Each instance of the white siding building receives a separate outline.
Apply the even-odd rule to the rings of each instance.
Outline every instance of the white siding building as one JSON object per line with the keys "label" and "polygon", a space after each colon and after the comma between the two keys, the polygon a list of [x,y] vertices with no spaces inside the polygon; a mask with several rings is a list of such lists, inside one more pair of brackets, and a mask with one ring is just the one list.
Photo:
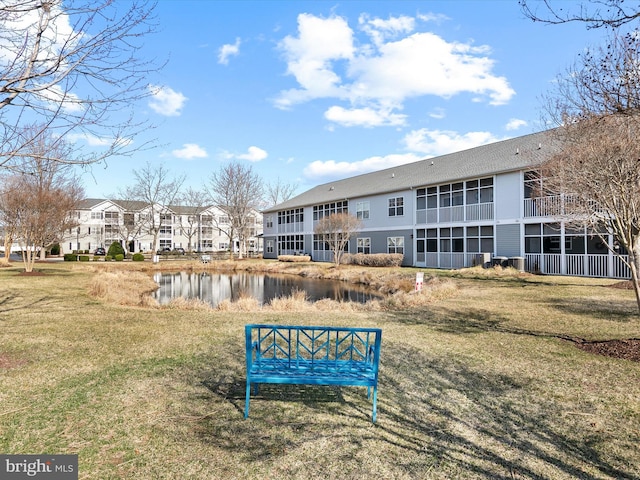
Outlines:
{"label": "white siding building", "polygon": [[[309,253],[316,261],[331,261],[331,253],[313,234],[314,223],[324,215],[347,210],[362,220],[363,228],[352,237],[348,249],[350,253],[404,253],[404,266],[455,269],[488,262],[513,264],[531,272],[568,275],[622,278],[630,277],[628,269],[592,232],[565,225],[563,221],[550,215],[551,208],[563,200],[559,197],[531,198],[532,188],[529,172],[555,151],[548,132],[540,132],[459,152],[319,185],[283,203],[263,211],[264,231],[264,258],[276,258],[281,254]],[[614,246],[614,238],[608,238],[609,245]]]}
{"label": "white siding building", "polygon": [[[231,245],[227,235],[229,220],[220,209],[213,207],[199,208],[184,206],[172,206],[165,208],[156,208],[152,210],[141,202],[130,202],[99,199],[85,199],[76,212],[78,225],[66,233],[61,243],[62,252],[81,251],[85,250],[92,252],[98,247],[108,248],[112,242],[117,241],[129,252],[154,252],[153,236],[150,232],[152,217],[159,230],[157,249],[162,250],[166,249],[183,248],[187,251],[208,252],[228,251],[232,247],[234,252],[239,251],[241,240],[237,234]],[[248,231],[244,235],[246,242],[246,252],[251,253],[261,251],[262,216],[258,211],[251,219]]]}

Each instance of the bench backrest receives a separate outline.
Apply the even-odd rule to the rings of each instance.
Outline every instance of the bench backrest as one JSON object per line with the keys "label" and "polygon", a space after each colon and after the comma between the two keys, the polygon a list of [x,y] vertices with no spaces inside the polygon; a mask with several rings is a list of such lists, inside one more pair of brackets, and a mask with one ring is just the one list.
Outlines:
{"label": "bench backrest", "polygon": [[252,362],[260,358],[288,361],[325,362],[332,362],[345,361],[371,363],[377,371],[379,361],[382,329],[372,328],[357,328],[314,326],[297,326],[250,324],[245,326],[247,362]]}

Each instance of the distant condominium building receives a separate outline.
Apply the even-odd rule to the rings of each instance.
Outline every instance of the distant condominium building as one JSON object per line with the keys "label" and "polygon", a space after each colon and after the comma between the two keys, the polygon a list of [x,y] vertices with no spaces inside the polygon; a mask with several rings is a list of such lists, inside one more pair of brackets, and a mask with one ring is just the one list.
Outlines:
{"label": "distant condominium building", "polygon": [[[257,211],[248,218],[246,231],[235,232],[231,241],[228,236],[229,228],[229,219],[222,210],[214,206],[205,207],[175,206],[150,208],[147,204],[141,202],[98,199],[85,199],[75,212],[77,219],[77,226],[66,232],[61,243],[62,250],[66,252],[84,250],[93,251],[98,247],[108,248],[114,241],[120,243],[129,252],[153,252],[156,248],[161,251],[182,248],[186,251],[205,252],[232,251],[237,252],[243,247],[243,253],[253,253],[261,251],[262,215]],[[158,230],[158,245],[153,248],[154,230]]]}
{"label": "distant condominium building", "polygon": [[[454,269],[489,263],[512,264],[528,271],[549,274],[622,278],[630,277],[629,269],[594,232],[568,224],[552,214],[563,200],[562,196],[534,197],[536,177],[531,171],[554,152],[549,132],[539,132],[462,151],[319,185],[285,202],[263,211],[264,258],[276,258],[280,255],[306,253],[317,261],[332,261],[332,253],[322,238],[314,234],[314,226],[319,219],[336,212],[349,212],[362,221],[362,227],[351,239],[348,246],[349,253],[400,253],[404,255],[403,266]],[[609,247],[615,248],[615,238],[608,237]]]}

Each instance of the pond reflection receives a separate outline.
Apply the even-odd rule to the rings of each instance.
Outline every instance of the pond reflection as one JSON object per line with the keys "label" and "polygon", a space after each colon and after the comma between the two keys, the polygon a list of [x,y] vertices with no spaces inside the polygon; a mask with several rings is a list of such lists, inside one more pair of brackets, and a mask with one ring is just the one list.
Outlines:
{"label": "pond reflection", "polygon": [[229,274],[202,272],[178,272],[176,273],[156,273],[153,277],[160,287],[152,296],[161,304],[167,304],[174,298],[182,297],[186,299],[199,299],[214,306],[227,299],[235,301],[242,296],[249,296],[255,298],[262,305],[267,304],[274,298],[288,296],[298,290],[306,292],[307,299],[312,302],[327,298],[339,301],[348,301],[362,303],[380,297],[363,287],[339,281],[306,278],[293,275],[266,275],[245,273]]}

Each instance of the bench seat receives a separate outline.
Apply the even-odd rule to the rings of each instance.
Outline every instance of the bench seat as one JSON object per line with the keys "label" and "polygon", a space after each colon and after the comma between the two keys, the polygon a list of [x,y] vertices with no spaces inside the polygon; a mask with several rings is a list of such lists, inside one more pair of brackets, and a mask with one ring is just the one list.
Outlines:
{"label": "bench seat", "polygon": [[257,393],[257,385],[261,383],[354,386],[367,387],[369,397],[373,388],[373,405],[372,420],[376,422],[378,369],[380,352],[381,330],[365,328],[316,327],[270,325],[245,325],[247,374],[245,418],[249,415],[250,392],[252,384]]}

